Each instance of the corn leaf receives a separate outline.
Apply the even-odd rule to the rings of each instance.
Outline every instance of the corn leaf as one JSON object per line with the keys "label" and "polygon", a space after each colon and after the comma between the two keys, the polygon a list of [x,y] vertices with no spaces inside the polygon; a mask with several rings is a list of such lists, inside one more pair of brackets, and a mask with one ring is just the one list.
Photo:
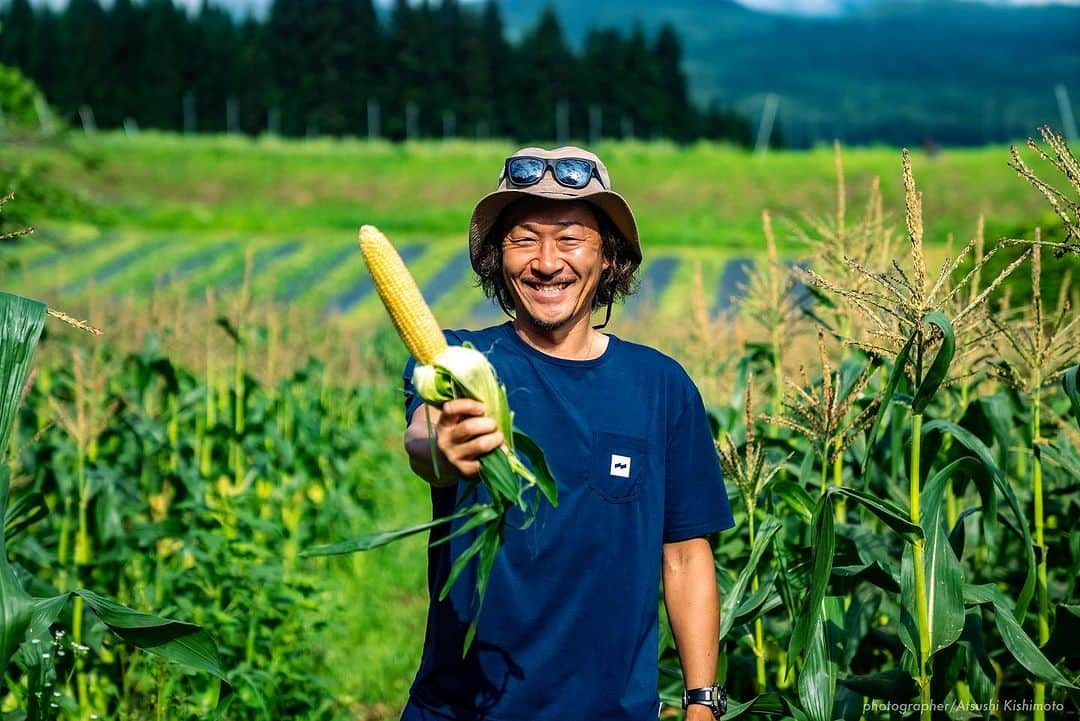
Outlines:
{"label": "corn leaf", "polygon": [[515,429],[513,435],[516,450],[520,451],[527,459],[536,478],[537,485],[552,507],[557,507],[558,502],[557,495],[557,484],[551,472],[541,449],[531,438],[522,432]]}
{"label": "corn leaf", "polygon": [[770,486],[770,492],[774,498],[785,502],[790,508],[796,512],[808,523],[812,520],[814,501],[808,492],[800,485],[791,481],[781,480],[775,480]]}
{"label": "corn leaf", "polygon": [[926,484],[920,494],[923,514],[920,520],[925,536],[924,566],[925,570],[930,647],[929,654],[933,654],[953,644],[959,637],[963,628],[965,615],[962,591],[964,582],[962,569],[949,541],[944,516],[944,503],[945,489],[957,467],[966,462],[967,458],[961,458],[939,470]]}
{"label": "corn leaf", "polygon": [[[823,599],[819,602],[821,607],[817,613],[808,614],[816,618],[806,649],[802,670],[798,678],[798,694],[803,710],[810,721],[832,721],[836,691],[837,674],[836,665],[830,657],[829,629],[832,625],[826,623],[826,613],[825,604],[839,599]],[[832,517],[832,507],[827,505],[825,515]]]}
{"label": "corn leaf", "polygon": [[1074,366],[1066,371],[1062,379],[1063,389],[1071,404],[1073,414],[1077,423],[1080,424],[1080,366]]}
{"label": "corn leaf", "polygon": [[478,503],[458,511],[450,515],[440,517],[427,522],[401,529],[389,531],[382,531],[363,535],[356,538],[332,544],[319,546],[304,550],[298,555],[305,557],[336,555],[369,550],[383,546],[400,539],[470,515],[483,513],[491,506]]}
{"label": "corn leaf", "polygon": [[923,433],[927,434],[937,431],[947,432],[974,454],[991,476],[1001,496],[1004,497],[1016,520],[1015,530],[1021,537],[1027,558],[1027,570],[1024,584],[1016,603],[1017,611],[1016,616],[1022,622],[1034,593],[1036,565],[1031,534],[1024,514],[1015,495],[1004,474],[994,461],[989,450],[982,441],[969,431],[953,423],[942,420],[935,420],[923,425]]}
{"label": "corn leaf", "polygon": [[892,400],[898,385],[905,376],[905,370],[912,347],[917,336],[914,332],[906,342],[895,359],[886,384],[877,413],[868,433],[866,441],[866,449],[861,465],[864,469],[868,468],[869,460],[873,450],[883,417],[890,412]]}
{"label": "corn leaf", "polygon": [[802,607],[802,612],[797,615],[794,629],[789,642],[788,656],[793,659],[806,647],[815,631],[815,625],[822,622],[822,602],[831,572],[835,545],[833,510],[828,500],[831,496],[827,494],[820,497],[815,507],[813,519],[812,558],[812,568],[809,591]]}
{"label": "corn leaf", "polygon": [[1073,689],[1080,688],[1070,682],[1046,657],[1039,648],[1025,632],[1011,606],[1011,602],[993,584],[983,584],[979,585],[965,584],[963,589],[964,599],[969,605],[984,604],[991,604],[995,611],[995,623],[1005,645],[1016,660],[1036,677],[1049,683]]}
{"label": "corn leaf", "polygon": [[776,533],[782,526],[779,520],[772,516],[768,516],[761,526],[746,564],[740,572],[731,590],[724,595],[722,606],[719,639],[723,640],[731,628],[736,615],[736,611],[742,600],[747,586],[757,570],[762,556],[768,547]]}
{"label": "corn leaf", "polygon": [[77,590],[72,593],[81,597],[87,605],[111,631],[127,642],[168,659],[216,676],[227,684],[228,679],[221,665],[215,644],[207,632],[197,625],[164,618],[140,612],[117,603],[88,590]]}
{"label": "corn leaf", "polygon": [[851,488],[839,486],[833,486],[827,489],[827,494],[840,494],[848,497],[856,501],[876,516],[884,523],[902,536],[909,542],[922,537],[923,533],[922,529],[910,521],[907,513],[891,502],[868,493]]}
{"label": "corn leaf", "polygon": [[951,324],[945,315],[939,311],[934,311],[923,317],[923,322],[936,326],[943,332],[942,342],[932,363],[915,392],[911,405],[913,414],[922,414],[947,376],[955,351],[955,337]]}

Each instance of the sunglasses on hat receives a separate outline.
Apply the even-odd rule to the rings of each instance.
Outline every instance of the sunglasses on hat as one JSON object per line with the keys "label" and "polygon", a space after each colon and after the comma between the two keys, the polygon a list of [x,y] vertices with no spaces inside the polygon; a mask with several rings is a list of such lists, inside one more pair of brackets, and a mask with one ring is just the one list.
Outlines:
{"label": "sunglasses on hat", "polygon": [[602,180],[596,163],[591,159],[570,157],[553,159],[530,156],[511,156],[505,160],[504,176],[511,185],[525,187],[537,184],[543,177],[545,172],[550,168],[555,181],[562,186],[574,189],[584,189],[595,176],[603,188],[607,189]]}

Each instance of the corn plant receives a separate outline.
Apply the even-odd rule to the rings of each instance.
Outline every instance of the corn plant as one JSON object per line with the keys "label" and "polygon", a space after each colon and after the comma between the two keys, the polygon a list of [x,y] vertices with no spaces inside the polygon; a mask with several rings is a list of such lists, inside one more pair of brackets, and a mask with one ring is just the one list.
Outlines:
{"label": "corn plant", "polygon": [[[41,695],[44,689],[45,668],[52,654],[38,650],[52,643],[51,628],[72,599],[78,599],[76,622],[81,624],[81,609],[83,603],[112,631],[124,640],[168,659],[179,662],[227,681],[211,637],[199,626],[135,611],[88,590],[76,589],[53,596],[31,596],[7,560],[7,530],[0,537],[0,660],[6,669],[17,654],[27,685],[27,712],[30,718],[52,718],[58,705],[50,699],[47,707]],[[6,450],[17,410],[30,369],[32,358],[47,315],[45,304],[6,293],[0,293],[0,376],[6,380],[0,397],[0,455]],[[0,465],[0,516],[7,517],[10,486],[10,467]],[[85,688],[80,686],[79,701],[80,714],[85,718],[90,713]]]}

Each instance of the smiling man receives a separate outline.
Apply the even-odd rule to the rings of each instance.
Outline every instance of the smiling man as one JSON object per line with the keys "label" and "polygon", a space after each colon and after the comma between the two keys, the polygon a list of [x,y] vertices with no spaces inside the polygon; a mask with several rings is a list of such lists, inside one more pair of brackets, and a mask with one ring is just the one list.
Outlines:
{"label": "smiling man", "polygon": [[[558,484],[558,508],[542,504],[534,523],[523,530],[524,514],[514,508],[490,578],[473,645],[462,659],[463,634],[475,612],[475,569],[470,565],[444,601],[435,600],[455,558],[472,543],[478,531],[467,531],[429,549],[428,583],[431,596],[423,654],[401,721],[647,721],[658,717],[658,594],[660,583],[684,674],[688,721],[719,718],[723,694],[715,682],[718,645],[719,601],[709,534],[732,527],[733,521],[700,392],[678,363],[658,351],[599,331],[608,322],[613,304],[631,291],[642,256],[636,225],[627,201],[612,190],[606,167],[595,155],[578,147],[524,149],[505,160],[497,190],[479,200],[470,223],[470,254],[481,285],[512,319],[479,331],[446,331],[450,343],[470,342],[488,356],[507,389],[516,424],[541,445]],[[504,439],[479,402],[461,399],[430,409],[439,468],[434,468],[425,411],[411,384],[413,359],[405,367],[406,448],[413,470],[430,483],[434,518],[450,514],[457,503],[490,500],[481,484],[473,491],[477,498],[461,499],[468,485],[457,481],[479,472],[478,457],[502,444]],[[459,521],[432,530],[431,542],[447,538],[461,527]],[[605,322],[592,326],[592,313],[604,310]]]}

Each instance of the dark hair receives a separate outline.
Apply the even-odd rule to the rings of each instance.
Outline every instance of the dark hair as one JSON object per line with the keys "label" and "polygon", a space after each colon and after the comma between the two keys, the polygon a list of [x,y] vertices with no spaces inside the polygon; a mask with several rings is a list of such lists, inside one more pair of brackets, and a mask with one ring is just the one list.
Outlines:
{"label": "dark hair", "polygon": [[[637,264],[628,251],[628,242],[603,210],[594,204],[582,201],[587,203],[597,220],[601,242],[601,255],[610,261],[609,267],[602,271],[592,305],[593,310],[618,301],[636,291],[637,281],[635,275]],[[513,316],[515,308],[512,294],[505,282],[502,271],[502,238],[508,229],[507,224],[514,206],[526,199],[515,201],[504,208],[481,244],[476,263],[479,278],[477,283],[487,297],[495,299],[506,314]]]}

